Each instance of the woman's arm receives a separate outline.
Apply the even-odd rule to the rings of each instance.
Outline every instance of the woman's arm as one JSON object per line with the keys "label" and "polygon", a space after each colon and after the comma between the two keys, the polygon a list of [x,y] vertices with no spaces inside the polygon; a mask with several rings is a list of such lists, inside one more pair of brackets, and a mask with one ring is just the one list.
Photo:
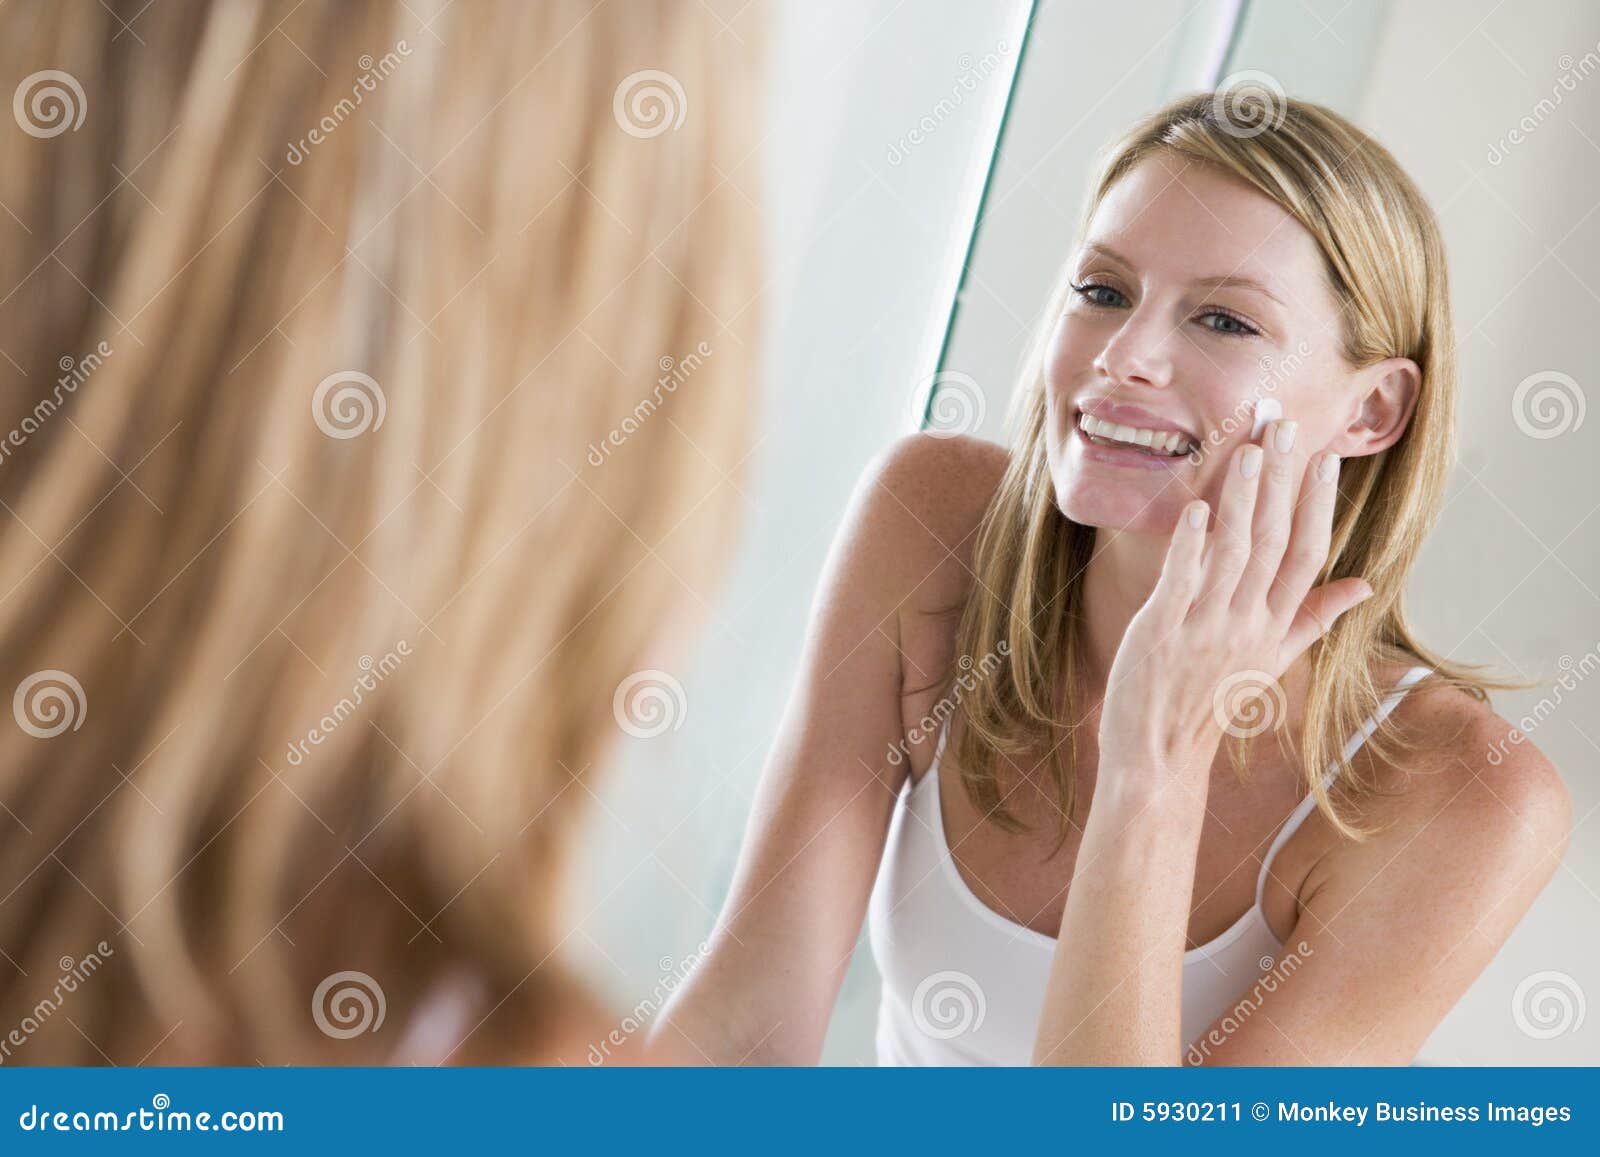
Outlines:
{"label": "woman's arm", "polygon": [[[1178,519],[1156,587],[1129,625],[1110,670],[1100,723],[1100,761],[1090,812],[1067,900],[1035,1045],[1036,1064],[1177,1064],[1181,1058],[1182,965],[1198,844],[1214,757],[1229,719],[1218,718],[1219,691],[1235,680],[1263,684],[1278,677],[1344,612],[1372,592],[1360,579],[1343,579],[1312,589],[1328,552],[1337,487],[1337,457],[1318,455],[1301,472],[1294,469],[1292,423],[1273,423],[1261,445],[1247,442],[1233,452],[1216,513],[1217,530],[1207,542],[1208,506],[1200,500],[1187,505]],[[1274,437],[1283,426],[1291,432],[1281,443]]]}
{"label": "woman's arm", "polygon": [[1446,687],[1436,693],[1413,691],[1401,706],[1422,738],[1414,770],[1381,769],[1380,793],[1363,799],[1358,820],[1377,832],[1362,842],[1339,840],[1314,864],[1299,890],[1298,920],[1272,967],[1196,1040],[1184,1059],[1192,1065],[1391,1065],[1411,1063],[1429,1036],[1499,950],[1559,865],[1571,825],[1570,799],[1553,765],[1529,744],[1516,749],[1496,767],[1485,756],[1510,728],[1484,705]]}
{"label": "woman's arm", "polygon": [[[1182,1053],[1181,1024],[1184,952],[1204,805],[1177,793],[1102,792],[1097,786],[1080,847],[1052,965],[1033,1058],[1035,1064],[1125,1065],[1175,1064]],[[1102,764],[1100,778],[1123,774]]]}
{"label": "woman's arm", "polygon": [[897,442],[875,460],[859,483],[820,580],[797,679],[756,794],[737,869],[706,954],[665,1005],[650,1033],[650,1042],[718,1064],[815,1064],[838,992],[860,931],[907,761],[889,762],[888,753],[904,734],[900,715],[902,620],[943,593],[959,567],[960,521],[975,522],[983,502],[968,496],[974,454],[991,463],[994,450],[914,435]]}

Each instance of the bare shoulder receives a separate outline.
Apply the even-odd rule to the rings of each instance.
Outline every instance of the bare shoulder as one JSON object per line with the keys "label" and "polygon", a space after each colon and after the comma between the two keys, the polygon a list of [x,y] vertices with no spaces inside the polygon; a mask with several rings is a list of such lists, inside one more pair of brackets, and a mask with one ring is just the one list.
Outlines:
{"label": "bare shoulder", "polygon": [[912,525],[950,550],[972,535],[997,488],[1010,460],[1007,449],[993,442],[968,436],[947,437],[915,432],[895,439],[877,457],[867,471],[871,484],[900,508]]}
{"label": "bare shoulder", "polygon": [[1341,852],[1350,860],[1393,865],[1404,876],[1441,883],[1454,879],[1463,883],[1488,874],[1514,877],[1534,885],[1528,899],[1549,879],[1564,852],[1572,818],[1570,797],[1558,770],[1543,753],[1488,704],[1448,684],[1425,681],[1407,694],[1392,714],[1410,748],[1391,762],[1371,761],[1377,791],[1359,803],[1359,822],[1373,830],[1370,838]]}
{"label": "bare shoulder", "polygon": [[884,578],[902,588],[898,594],[924,604],[953,598],[969,568],[979,526],[1009,463],[1009,451],[998,444],[969,436],[943,437],[920,433],[899,437],[876,456],[864,472],[853,501],[857,522],[856,531]]}

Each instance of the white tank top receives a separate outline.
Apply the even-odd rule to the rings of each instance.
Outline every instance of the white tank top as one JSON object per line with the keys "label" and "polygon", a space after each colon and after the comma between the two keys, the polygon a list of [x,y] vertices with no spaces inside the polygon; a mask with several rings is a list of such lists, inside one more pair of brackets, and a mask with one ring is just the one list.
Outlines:
{"label": "white tank top", "polygon": [[[883,984],[875,1042],[879,1065],[923,1066],[1029,1066],[1057,939],[1006,918],[983,903],[961,878],[947,845],[936,778],[948,731],[941,730],[933,763],[919,781],[902,786],[868,911],[869,937]],[[1274,856],[1316,805],[1310,794],[1289,814],[1266,853],[1258,878],[1254,905],[1217,938],[1184,953],[1183,964],[1182,1031],[1185,1044],[1194,1042],[1266,972],[1274,968],[1281,945],[1261,910],[1264,888]],[[1430,669],[1411,667],[1343,749],[1348,760],[1412,686]],[[1330,786],[1339,770],[1336,762],[1322,782]]]}

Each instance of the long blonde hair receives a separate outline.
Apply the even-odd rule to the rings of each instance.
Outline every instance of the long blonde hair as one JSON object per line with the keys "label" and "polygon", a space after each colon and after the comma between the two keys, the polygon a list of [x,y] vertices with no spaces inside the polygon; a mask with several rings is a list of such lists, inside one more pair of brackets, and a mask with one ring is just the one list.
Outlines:
{"label": "long blonde hair", "polygon": [[614,697],[690,594],[704,599],[729,548],[758,329],[757,18],[701,4],[321,2],[285,7],[239,0],[164,0],[154,6],[17,2],[0,11],[0,80],[17,101],[0,145],[0,446],[0,634],[11,717],[0,731],[0,1030],[18,1029],[0,1062],[163,1062],[363,1063],[384,1059],[432,993],[470,994],[452,1061],[533,1059],[573,988],[555,957],[572,822],[615,735]]}
{"label": "long blonde hair", "polygon": [[[1183,96],[1141,120],[1102,155],[1079,223],[1079,243],[1106,193],[1136,165],[1158,150],[1225,171],[1272,198],[1317,239],[1343,317],[1343,358],[1356,369],[1396,356],[1413,358],[1422,372],[1421,388],[1407,432],[1388,450],[1344,462],[1325,582],[1353,574],[1370,582],[1375,594],[1342,617],[1311,653],[1311,676],[1298,757],[1318,805],[1342,834],[1358,838],[1363,831],[1328,798],[1321,776],[1336,760],[1356,795],[1372,789],[1344,756],[1343,743],[1370,713],[1383,691],[1372,678],[1375,664],[1425,664],[1434,670],[1428,681],[1449,682],[1480,699],[1505,684],[1431,653],[1415,637],[1402,607],[1403,590],[1420,546],[1439,512],[1453,456],[1457,377],[1444,247],[1434,216],[1417,188],[1385,149],[1338,114],[1318,105],[1247,89]],[[1008,469],[981,525],[975,549],[973,593],[962,608],[956,654],[976,657],[1007,643],[1006,661],[963,695],[957,759],[969,797],[979,810],[1007,831],[1024,827],[1006,806],[995,771],[999,759],[1031,754],[1045,743],[1060,812],[1057,834],[1064,839],[1073,814],[1077,730],[1084,715],[1082,585],[1096,531],[1065,518],[1058,508],[1046,458],[1044,355],[1054,321],[1065,307],[1070,267],[1063,268],[1027,357],[1012,408],[1013,439]],[[1408,742],[1392,721],[1367,740],[1375,756],[1389,759]],[[1248,746],[1229,742],[1234,767],[1244,771]],[[1283,705],[1259,701],[1254,711],[1281,711]],[[1255,717],[1240,732],[1254,731],[1264,720]]]}

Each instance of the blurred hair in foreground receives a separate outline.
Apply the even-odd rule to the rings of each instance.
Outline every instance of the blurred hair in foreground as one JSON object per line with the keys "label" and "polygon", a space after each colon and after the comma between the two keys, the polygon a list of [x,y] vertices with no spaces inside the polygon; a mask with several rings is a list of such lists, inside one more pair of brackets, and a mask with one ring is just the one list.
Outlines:
{"label": "blurred hair in foreground", "polygon": [[711,594],[730,545],[758,330],[758,15],[701,3],[266,3],[158,0],[152,5],[13,1],[0,10],[0,80],[17,101],[0,137],[0,636],[12,713],[0,735],[0,1033],[13,1032],[3,1063],[209,1063],[538,1062],[580,1035],[587,994],[560,968],[565,866],[574,825],[617,732],[612,695],[659,648],[658,625]]}

